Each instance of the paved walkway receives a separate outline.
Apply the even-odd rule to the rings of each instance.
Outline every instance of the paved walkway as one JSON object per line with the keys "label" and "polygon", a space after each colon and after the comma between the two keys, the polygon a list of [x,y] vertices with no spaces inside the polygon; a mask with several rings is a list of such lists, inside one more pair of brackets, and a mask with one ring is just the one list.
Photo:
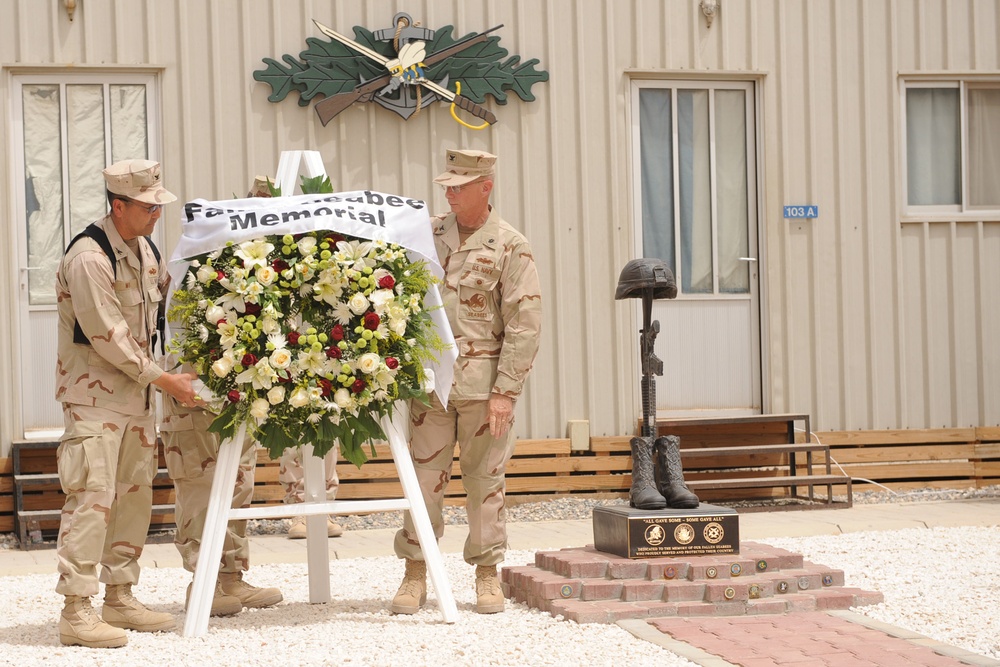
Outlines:
{"label": "paved walkway", "polygon": [[[850,612],[805,612],[771,617],[680,618],[620,621],[619,625],[704,667],[783,665],[879,665],[1000,665],[1000,661],[992,660]],[[883,505],[859,505],[849,509],[754,512],[740,515],[740,539],[755,540],[771,537],[800,537],[880,530],[967,526],[1000,526],[1000,499],[971,500]],[[510,549],[539,550],[584,546],[594,542],[590,519],[509,524]],[[330,540],[330,559],[343,559],[392,555],[393,530],[346,531],[342,537]],[[305,540],[290,540],[283,535],[251,537],[254,564],[307,562]],[[47,548],[27,551],[0,550],[0,576],[56,572],[55,549]],[[140,561],[143,567],[182,567],[173,543],[148,544]],[[465,535],[463,530],[448,530],[440,545],[444,553],[462,552]]]}

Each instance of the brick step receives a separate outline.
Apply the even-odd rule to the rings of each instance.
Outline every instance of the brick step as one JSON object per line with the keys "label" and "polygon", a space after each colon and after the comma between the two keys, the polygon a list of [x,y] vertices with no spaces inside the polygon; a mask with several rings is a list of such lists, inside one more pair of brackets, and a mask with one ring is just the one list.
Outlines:
{"label": "brick step", "polygon": [[845,587],[844,571],[809,563],[799,554],[757,543],[743,542],[739,554],[670,558],[630,559],[597,551],[592,546],[536,553],[534,565],[503,568],[501,575],[503,590],[507,597],[570,620],[607,623],[623,619],[668,616],[716,616],[781,613],[822,609],[841,609],[882,602],[882,594]]}

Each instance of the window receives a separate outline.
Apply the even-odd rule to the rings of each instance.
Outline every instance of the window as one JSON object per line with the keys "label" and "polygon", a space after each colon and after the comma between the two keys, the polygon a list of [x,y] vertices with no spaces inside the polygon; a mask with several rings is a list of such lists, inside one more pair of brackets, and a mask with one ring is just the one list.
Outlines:
{"label": "window", "polygon": [[681,295],[733,295],[750,293],[750,240],[748,233],[753,207],[754,169],[750,161],[753,121],[751,84],[739,82],[636,81],[638,117],[637,147],[639,172],[637,209],[641,210],[641,256],[662,259],[675,275]]}
{"label": "window", "polygon": [[60,74],[18,75],[15,89],[15,124],[20,151],[19,171],[24,183],[21,224],[24,234],[29,307],[55,305],[54,278],[58,263],[69,240],[89,224],[105,215],[107,208],[102,168],[120,159],[147,158],[150,154],[150,115],[153,75],[85,74]]}
{"label": "window", "polygon": [[990,210],[1000,212],[1000,82],[966,81],[910,81],[903,85],[903,104],[905,129],[906,209],[908,214],[924,214],[983,211]]}

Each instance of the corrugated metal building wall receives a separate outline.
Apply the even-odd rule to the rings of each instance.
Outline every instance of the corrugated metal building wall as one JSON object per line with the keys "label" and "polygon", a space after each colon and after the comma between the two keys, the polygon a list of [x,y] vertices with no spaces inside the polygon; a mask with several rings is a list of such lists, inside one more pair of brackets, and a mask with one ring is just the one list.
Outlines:
{"label": "corrugated metal building wall", "polygon": [[[273,173],[281,150],[319,149],[337,190],[369,188],[427,199],[436,212],[447,209],[443,196],[430,186],[446,147],[469,146],[500,154],[501,171],[494,201],[503,216],[530,237],[541,273],[547,308],[542,348],[520,410],[519,437],[564,437],[568,420],[589,419],[593,436],[630,433],[639,413],[635,303],[613,301],[619,269],[634,255],[629,92],[631,78],[741,79],[757,82],[764,412],[808,411],[817,430],[951,427],[1000,424],[1000,319],[995,296],[1000,290],[1000,223],[994,220],[902,219],[899,76],[924,73],[1000,75],[1000,3],[994,0],[726,0],[710,29],[695,0],[372,0],[210,0],[83,0],[70,23],[61,2],[0,0],[0,59],[6,101],[12,75],[34,68],[154,68],[161,73],[164,182],[182,198],[226,199],[244,190],[254,174]],[[302,52],[316,19],[347,33],[355,25],[382,27],[403,10],[430,27],[454,25],[459,35],[503,23],[501,45],[524,59],[538,57],[551,79],[531,89],[538,101],[491,105],[500,122],[481,133],[463,129],[438,104],[407,121],[372,105],[351,107],[323,128],[310,107],[299,107],[294,93],[279,105],[268,102],[269,87],[251,79],[262,58]],[[10,102],[4,101],[0,196],[9,225],[23,224],[12,200]],[[0,329],[0,373],[13,377],[17,366],[16,306],[10,305]],[[0,389],[4,451],[16,437],[16,388]],[[781,205],[805,202],[820,206],[819,220],[783,220]],[[10,295],[16,288],[16,257],[3,256],[0,288]],[[168,251],[178,236],[179,205],[165,215]]]}

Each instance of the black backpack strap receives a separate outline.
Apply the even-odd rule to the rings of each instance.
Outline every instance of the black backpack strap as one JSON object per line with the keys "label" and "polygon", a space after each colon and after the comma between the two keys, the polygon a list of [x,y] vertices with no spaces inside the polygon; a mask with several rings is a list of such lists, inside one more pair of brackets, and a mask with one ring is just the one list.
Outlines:
{"label": "black backpack strap", "polygon": [[[77,241],[84,237],[88,237],[96,241],[108,258],[111,264],[113,275],[117,276],[117,260],[109,239],[103,229],[92,223],[71,240],[65,251],[68,252]],[[74,322],[74,343],[87,345],[91,344],[89,339],[82,330],[78,322]]]}
{"label": "black backpack strap", "polygon": [[[113,249],[105,231],[93,223],[71,240],[66,249],[67,252],[78,241],[85,236],[95,240],[110,260],[113,274],[117,277],[117,260]],[[156,331],[152,334],[154,350],[158,340],[162,354],[165,354],[165,323],[164,302],[161,301],[161,306],[157,314]],[[89,339],[82,330],[78,322],[74,322],[74,343],[81,344],[91,344]],[[158,264],[160,263],[161,253],[150,237],[144,237]]]}
{"label": "black backpack strap", "polygon": [[[153,348],[155,348],[158,340],[161,352],[161,355],[165,355],[165,309],[166,305],[164,300],[161,300],[157,315],[156,330],[153,335]],[[144,237],[159,266],[161,255],[159,250],[150,237]]]}

